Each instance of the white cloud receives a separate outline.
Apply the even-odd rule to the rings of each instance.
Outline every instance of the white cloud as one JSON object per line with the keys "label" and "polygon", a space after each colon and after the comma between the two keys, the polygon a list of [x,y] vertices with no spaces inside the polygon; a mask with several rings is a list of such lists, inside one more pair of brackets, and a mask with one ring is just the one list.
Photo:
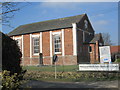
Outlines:
{"label": "white cloud", "polygon": [[99,14],[96,16],[100,16],[101,17],[105,15],[103,14]]}
{"label": "white cloud", "polygon": [[101,20],[94,22],[94,24],[99,25],[104,25],[108,24],[108,21],[104,20]]}

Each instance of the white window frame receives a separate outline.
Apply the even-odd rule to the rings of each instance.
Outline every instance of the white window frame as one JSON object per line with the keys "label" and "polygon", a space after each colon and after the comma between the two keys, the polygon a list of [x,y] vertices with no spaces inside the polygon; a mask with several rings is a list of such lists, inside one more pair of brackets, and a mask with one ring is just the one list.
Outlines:
{"label": "white window frame", "polygon": [[[62,52],[63,51],[55,52],[55,48],[54,37],[53,39],[54,50],[54,54],[61,54]],[[56,34],[57,35],[61,36],[61,32],[52,32],[53,38]],[[60,47],[62,50],[62,41],[60,37],[61,42],[60,43]]]}
{"label": "white window frame", "polygon": [[20,50],[22,51],[22,37],[14,37],[14,40],[17,40],[15,41],[20,40],[20,46],[18,45]]}
{"label": "white window frame", "polygon": [[76,57],[77,53],[77,24],[76,23],[72,23],[73,29],[72,27],[73,37],[73,55],[75,55]]}
{"label": "white window frame", "polygon": [[[40,52],[40,35],[33,35],[31,36],[32,40],[32,44],[31,42],[32,46],[32,55],[36,56],[37,55],[38,56]],[[34,46],[33,38],[38,38],[39,40],[39,47],[38,45],[39,49],[39,53],[34,53],[34,48],[33,44]]]}

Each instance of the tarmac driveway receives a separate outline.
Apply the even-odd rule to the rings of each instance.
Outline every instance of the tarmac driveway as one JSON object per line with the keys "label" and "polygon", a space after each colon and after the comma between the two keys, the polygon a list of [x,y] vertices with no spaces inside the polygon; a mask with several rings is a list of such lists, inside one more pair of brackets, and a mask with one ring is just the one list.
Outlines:
{"label": "tarmac driveway", "polygon": [[25,86],[32,88],[118,88],[118,80],[112,81],[104,81],[90,82],[48,82],[40,81],[32,80],[27,83],[23,85],[23,87],[27,87]]}

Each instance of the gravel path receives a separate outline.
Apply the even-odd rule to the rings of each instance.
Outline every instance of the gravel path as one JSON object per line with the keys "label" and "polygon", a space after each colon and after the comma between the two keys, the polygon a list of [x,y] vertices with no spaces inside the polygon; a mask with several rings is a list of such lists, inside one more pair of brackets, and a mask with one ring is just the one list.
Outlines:
{"label": "gravel path", "polygon": [[27,87],[26,86],[28,87],[35,88],[118,88],[118,80],[112,81],[104,81],[90,82],[48,82],[40,81],[32,80],[28,82],[28,83],[23,85],[23,87]]}

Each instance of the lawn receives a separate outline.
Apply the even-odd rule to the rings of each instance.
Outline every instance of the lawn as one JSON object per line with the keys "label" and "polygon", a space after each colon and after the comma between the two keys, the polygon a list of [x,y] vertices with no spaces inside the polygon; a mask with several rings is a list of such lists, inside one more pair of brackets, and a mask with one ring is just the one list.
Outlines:
{"label": "lawn", "polygon": [[23,69],[26,69],[27,71],[24,77],[25,79],[30,80],[34,80],[49,81],[68,81],[72,82],[76,81],[80,82],[78,81],[92,81],[107,80],[114,80],[118,79],[118,76],[120,79],[120,77],[116,71],[116,73],[108,72],[110,73],[106,72],[80,72],[78,71],[79,67],[78,65],[72,65],[62,66],[58,65],[56,66],[57,68],[57,79],[55,79],[55,67],[53,66],[23,66]]}
{"label": "lawn", "polygon": [[[32,71],[42,71],[45,72],[43,71],[47,72],[46,71],[50,72],[54,72],[55,70],[55,66],[23,66],[23,70],[24,69]],[[57,65],[56,68],[57,72],[76,72],[79,68],[79,66],[77,65],[68,65],[64,66],[60,65]]]}

